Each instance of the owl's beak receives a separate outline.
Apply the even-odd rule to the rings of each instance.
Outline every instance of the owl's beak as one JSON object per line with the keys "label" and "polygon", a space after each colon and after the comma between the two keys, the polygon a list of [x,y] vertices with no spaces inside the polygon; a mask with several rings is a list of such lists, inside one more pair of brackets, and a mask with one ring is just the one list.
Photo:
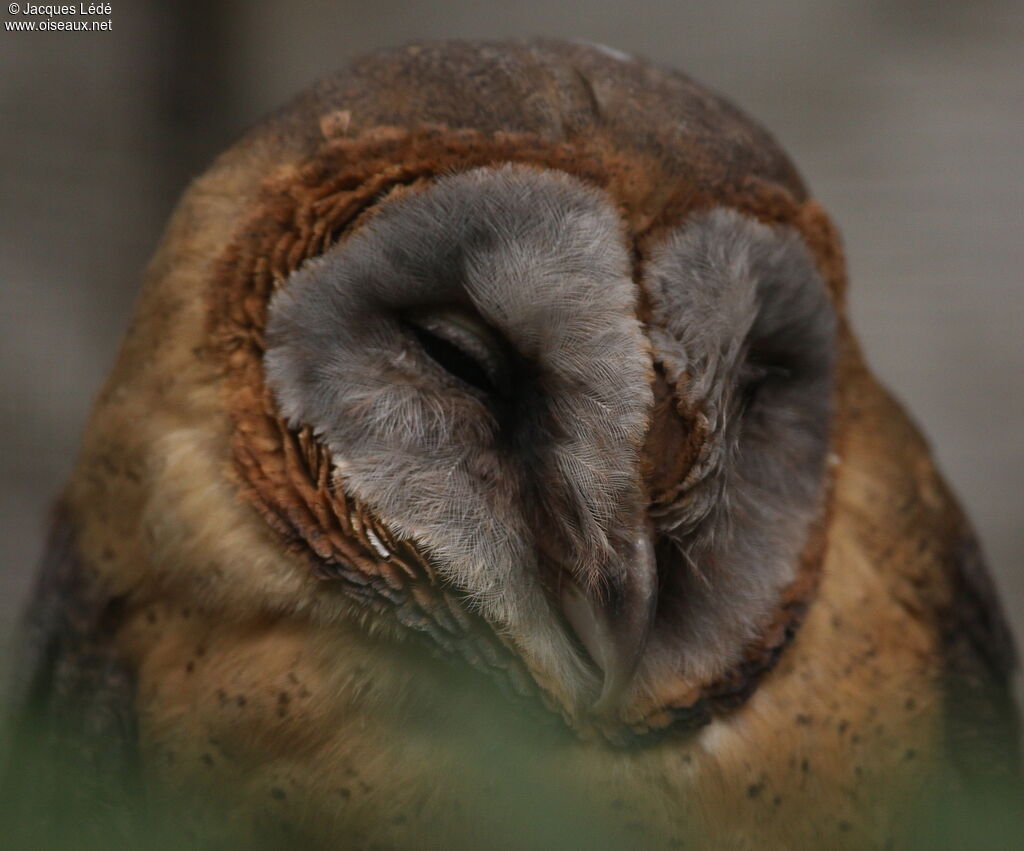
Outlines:
{"label": "owl's beak", "polygon": [[639,534],[624,557],[621,574],[614,578],[611,592],[598,600],[569,581],[563,586],[561,602],[566,619],[587,652],[603,674],[602,691],[591,709],[595,714],[604,715],[614,710],[631,684],[654,619],[657,597],[657,580],[656,563],[650,537],[646,534]]}

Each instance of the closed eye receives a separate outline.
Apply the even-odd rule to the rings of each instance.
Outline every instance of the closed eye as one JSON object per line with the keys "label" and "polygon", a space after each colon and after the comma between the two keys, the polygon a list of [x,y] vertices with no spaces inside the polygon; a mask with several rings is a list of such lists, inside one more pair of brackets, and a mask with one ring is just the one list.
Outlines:
{"label": "closed eye", "polygon": [[793,371],[788,367],[780,365],[752,361],[747,363],[742,373],[739,394],[739,404],[741,416],[754,407],[766,386],[778,382],[785,382],[793,375]]}
{"label": "closed eye", "polygon": [[507,388],[509,375],[507,359],[501,341],[483,322],[462,312],[445,310],[418,313],[406,317],[406,324],[426,355],[454,378],[490,396],[501,396]]}

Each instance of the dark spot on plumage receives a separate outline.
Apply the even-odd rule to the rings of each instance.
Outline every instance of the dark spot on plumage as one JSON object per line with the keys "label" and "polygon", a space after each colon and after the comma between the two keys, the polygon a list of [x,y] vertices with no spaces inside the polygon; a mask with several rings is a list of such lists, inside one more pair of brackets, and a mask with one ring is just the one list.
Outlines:
{"label": "dark spot on plumage", "polygon": [[336,787],[334,791],[340,797],[345,800],[350,799],[351,793],[349,789],[345,787]]}
{"label": "dark spot on plumage", "polygon": [[772,801],[773,806],[778,807],[781,805],[782,799],[781,795],[776,794],[773,798]]}
{"label": "dark spot on plumage", "polygon": [[214,759],[210,753],[203,753],[200,758],[203,763],[207,768],[212,767],[214,763]]}
{"label": "dark spot on plumage", "polygon": [[911,748],[904,751],[904,759],[908,761],[915,759],[917,754],[916,749]]}
{"label": "dark spot on plumage", "polygon": [[290,696],[287,692],[281,691],[278,696],[278,703],[283,704],[287,704],[290,700]]}
{"label": "dark spot on plumage", "polygon": [[846,720],[840,720],[837,726],[837,730],[840,734],[844,734],[849,727],[849,722]]}
{"label": "dark spot on plumage", "polygon": [[844,820],[840,820],[838,824],[839,830],[842,832],[849,832],[852,826],[851,826],[850,822]]}
{"label": "dark spot on plumage", "polygon": [[272,787],[270,790],[270,794],[273,799],[280,801],[286,799],[287,795],[285,791],[279,787]]}
{"label": "dark spot on plumage", "polygon": [[247,698],[243,695],[238,695],[235,700],[236,705],[241,708],[246,706],[247,702]]}
{"label": "dark spot on plumage", "polygon": [[219,701],[222,705],[226,703],[228,699],[227,692],[223,689],[217,689],[216,695]]}
{"label": "dark spot on plumage", "polygon": [[764,787],[762,783],[749,784],[746,790],[746,796],[751,799],[755,799],[759,797]]}
{"label": "dark spot on plumage", "polygon": [[188,607],[184,607],[181,611],[182,618],[187,619],[191,617],[191,609]]}
{"label": "dark spot on plumage", "polygon": [[186,663],[185,667],[186,673],[193,673],[195,666],[194,662],[190,660],[190,661]]}
{"label": "dark spot on plumage", "polygon": [[810,726],[813,722],[813,717],[809,715],[805,714],[799,714],[795,716],[795,720],[798,725],[805,726]]}
{"label": "dark spot on plumage", "polygon": [[146,615],[146,619],[149,624],[155,624],[157,620],[156,614],[152,611],[148,611]]}
{"label": "dark spot on plumage", "polygon": [[916,700],[912,697],[908,697],[904,703],[904,708],[908,711],[913,711],[916,707]]}
{"label": "dark spot on plumage", "polygon": [[810,773],[811,768],[810,766],[809,759],[805,758],[801,760],[800,765],[801,771],[806,774],[806,773]]}

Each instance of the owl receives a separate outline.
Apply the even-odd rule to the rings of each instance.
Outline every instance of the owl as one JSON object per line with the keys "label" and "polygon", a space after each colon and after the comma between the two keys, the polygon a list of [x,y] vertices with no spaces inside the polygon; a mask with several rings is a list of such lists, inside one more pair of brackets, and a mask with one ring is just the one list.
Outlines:
{"label": "owl", "polygon": [[68,836],[131,836],[217,847],[489,848],[930,848],[959,829],[945,816],[966,808],[977,844],[1019,805],[1018,724],[1009,687],[1014,651],[971,530],[915,426],[868,371],[847,317],[844,263],[838,233],[774,138],[727,102],[686,77],[607,48],[571,42],[451,42],[411,45],[358,58],[250,131],[187,190],[147,271],[133,322],[85,431],[78,463],[60,500],[20,645],[19,712],[8,786],[27,834],[72,812]]}

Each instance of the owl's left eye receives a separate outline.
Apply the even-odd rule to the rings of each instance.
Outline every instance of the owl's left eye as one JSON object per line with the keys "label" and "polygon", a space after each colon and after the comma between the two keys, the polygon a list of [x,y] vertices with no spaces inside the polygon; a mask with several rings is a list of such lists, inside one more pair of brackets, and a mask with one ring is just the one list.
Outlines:
{"label": "owl's left eye", "polygon": [[464,383],[489,395],[502,395],[507,389],[509,377],[509,366],[503,342],[483,321],[462,311],[441,309],[420,312],[404,317],[407,325],[427,356],[448,373]]}
{"label": "owl's left eye", "polygon": [[741,416],[753,408],[767,386],[784,382],[792,376],[792,369],[782,365],[753,361],[747,363],[741,373],[739,388],[739,404]]}

